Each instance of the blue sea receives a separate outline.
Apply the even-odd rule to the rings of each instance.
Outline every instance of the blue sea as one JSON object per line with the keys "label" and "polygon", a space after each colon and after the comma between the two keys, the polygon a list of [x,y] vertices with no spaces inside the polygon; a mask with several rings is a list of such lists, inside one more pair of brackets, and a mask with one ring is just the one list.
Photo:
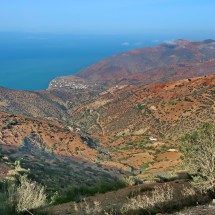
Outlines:
{"label": "blue sea", "polygon": [[174,39],[178,39],[176,35],[163,35],[158,37],[156,34],[150,35],[86,35],[43,33],[6,33],[0,32],[0,86],[18,90],[42,90],[47,89],[49,82],[53,79],[60,76],[72,75],[85,68],[99,61],[112,55],[127,51],[132,49],[158,45],[166,40]]}

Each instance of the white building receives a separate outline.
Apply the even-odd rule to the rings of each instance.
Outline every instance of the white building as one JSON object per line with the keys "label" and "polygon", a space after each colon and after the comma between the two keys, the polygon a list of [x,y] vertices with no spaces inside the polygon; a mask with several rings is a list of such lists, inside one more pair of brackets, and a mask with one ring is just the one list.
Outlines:
{"label": "white building", "polygon": [[149,140],[152,141],[157,141],[157,138],[151,137],[149,137]]}

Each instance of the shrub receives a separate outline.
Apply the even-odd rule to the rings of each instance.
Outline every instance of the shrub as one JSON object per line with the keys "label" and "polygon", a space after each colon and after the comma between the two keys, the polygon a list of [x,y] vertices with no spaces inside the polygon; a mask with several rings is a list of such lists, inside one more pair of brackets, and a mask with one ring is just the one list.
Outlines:
{"label": "shrub", "polygon": [[193,100],[189,99],[191,98],[185,97],[184,101],[191,102],[193,102]]}
{"label": "shrub", "polygon": [[167,182],[172,181],[178,179],[178,175],[175,173],[170,172],[166,171],[162,171],[164,172],[155,172],[153,175],[160,180],[158,181],[161,182]]}
{"label": "shrub", "polygon": [[84,200],[79,207],[75,202],[74,205],[74,209],[76,212],[76,214],[81,214],[79,215],[86,214],[91,214],[89,215],[96,214],[100,214],[101,210],[102,212],[101,203],[97,201],[95,201],[92,203],[91,204],[84,199]]}
{"label": "shrub", "polygon": [[173,100],[168,103],[170,105],[176,105],[177,103]]}
{"label": "shrub", "polygon": [[30,210],[38,208],[45,205],[47,196],[45,193],[45,187],[42,186],[33,181],[29,180],[26,175],[22,175],[24,176],[20,176],[19,180],[20,184],[19,186],[15,188],[15,196],[14,194],[15,199],[14,200],[16,205],[16,209],[18,212],[22,212],[26,211],[29,212]]}
{"label": "shrub", "polygon": [[14,214],[12,215],[17,214],[21,212],[27,212],[31,214],[32,214],[30,211],[37,208],[42,206],[46,204],[46,199],[45,188],[42,186],[33,181],[29,180],[26,175],[23,175],[18,177],[18,186],[16,181],[7,181],[1,182],[0,191],[0,214],[9,214],[7,215]]}
{"label": "shrub", "polygon": [[132,186],[135,185],[137,180],[136,177],[132,176],[126,176],[128,177],[123,177],[122,176],[121,181],[128,186]]}
{"label": "shrub", "polygon": [[143,163],[142,165],[141,163],[140,170],[141,168],[141,173],[144,174],[146,170],[149,166],[149,163]]}
{"label": "shrub", "polygon": [[214,191],[215,185],[215,124],[205,123],[200,128],[200,129],[193,132],[189,134],[184,135],[181,139],[181,150],[184,155],[184,160],[188,166],[190,172],[193,179],[193,185],[200,190],[204,192],[210,191]]}
{"label": "shrub", "polygon": [[143,104],[137,104],[137,107],[140,111],[143,110],[144,106]]}
{"label": "shrub", "polygon": [[126,166],[126,171],[132,173],[133,171],[133,167],[129,166]]}

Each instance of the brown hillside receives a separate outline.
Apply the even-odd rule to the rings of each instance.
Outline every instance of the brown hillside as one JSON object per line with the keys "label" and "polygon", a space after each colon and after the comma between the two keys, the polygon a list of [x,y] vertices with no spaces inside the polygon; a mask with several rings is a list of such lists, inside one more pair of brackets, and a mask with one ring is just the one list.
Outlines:
{"label": "brown hillside", "polygon": [[[26,144],[31,143],[40,144],[37,146],[42,148],[46,151],[57,154],[67,156],[80,157],[81,153],[81,158],[85,158],[86,160],[90,161],[93,156],[95,156],[95,151],[89,148],[86,143],[84,143],[78,135],[58,123],[50,122],[42,120],[38,120],[33,118],[28,118],[11,114],[6,113],[4,112],[0,112],[0,144],[11,146],[23,146]],[[76,146],[82,148],[82,151],[76,150]]]}
{"label": "brown hillside", "polygon": [[99,92],[97,89],[85,90],[66,89],[52,90],[40,91],[36,92],[24,91],[18,91],[0,87],[0,111],[11,112],[9,113],[44,118],[51,119],[57,121],[66,122],[69,116],[67,112],[69,108],[76,106],[88,100]]}
{"label": "brown hillside", "polygon": [[155,135],[161,137],[166,137],[170,136],[175,139],[181,134],[193,128],[202,121],[210,120],[214,120],[214,113],[215,109],[214,104],[215,99],[214,95],[215,85],[215,75],[211,75],[200,78],[187,79],[171,83],[138,87],[130,86],[126,86],[121,89],[116,89],[102,93],[99,98],[83,106],[79,106],[76,111],[72,112],[72,117],[76,124],[85,129],[88,133],[107,136],[120,135],[142,134]]}
{"label": "brown hillside", "polygon": [[[81,71],[74,76],[70,76],[56,79],[51,82],[50,87],[55,88],[72,86],[74,85],[69,82],[74,83],[78,78],[82,78],[78,82],[83,83],[85,81],[86,86],[92,85],[92,83],[101,83],[111,85],[121,84],[126,81],[130,84],[142,84],[163,83],[187,78],[191,78],[199,76],[213,74],[215,66],[214,62],[215,50],[215,40],[208,40],[196,42],[183,40],[177,40],[170,44],[165,43],[153,48],[144,48],[130,51],[112,56],[97,63]],[[91,84],[86,84],[90,80]],[[139,76],[136,74],[142,74]]]}
{"label": "brown hillside", "polygon": [[57,102],[53,101],[49,98],[49,95],[45,96],[43,92],[18,91],[0,87],[0,110],[10,112],[16,114],[21,114],[33,116],[38,117],[38,116],[43,117],[48,116],[46,117],[50,117],[61,118],[65,116],[66,112],[62,107],[63,106],[63,102],[62,100]]}
{"label": "brown hillside", "polygon": [[[197,78],[189,79],[169,83],[145,86],[128,86],[114,87],[101,93],[92,99],[69,110],[71,121],[79,128],[81,133],[84,133],[91,137],[91,145],[97,152],[97,160],[103,165],[115,167],[132,173],[139,176],[141,178],[150,173],[155,174],[162,171],[173,170],[181,164],[180,155],[178,151],[178,138],[183,134],[192,130],[199,126],[201,122],[210,121],[214,122],[215,112],[215,107],[214,103],[215,99],[215,75],[211,75]],[[151,136],[155,141],[150,139]]]}
{"label": "brown hillside", "polygon": [[89,146],[87,142],[82,139],[79,135],[58,123],[20,116],[3,112],[0,112],[0,170],[1,168],[0,179],[14,173],[8,170],[13,169],[13,164],[15,160],[20,160],[22,166],[26,169],[30,168],[30,175],[35,179],[53,189],[58,189],[67,185],[80,183],[91,184],[101,179],[110,180],[117,174],[117,170],[112,170],[107,167],[98,166],[95,162],[96,160],[96,151]]}

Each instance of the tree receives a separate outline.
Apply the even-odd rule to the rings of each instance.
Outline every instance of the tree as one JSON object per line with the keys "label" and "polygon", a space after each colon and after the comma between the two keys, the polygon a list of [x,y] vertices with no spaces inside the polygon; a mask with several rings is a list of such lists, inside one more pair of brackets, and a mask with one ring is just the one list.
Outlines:
{"label": "tree", "polygon": [[184,156],[184,160],[187,164],[193,179],[193,185],[197,188],[202,192],[213,191],[215,190],[215,125],[211,123],[204,123],[199,129],[191,133],[185,134],[181,139],[181,150]]}

